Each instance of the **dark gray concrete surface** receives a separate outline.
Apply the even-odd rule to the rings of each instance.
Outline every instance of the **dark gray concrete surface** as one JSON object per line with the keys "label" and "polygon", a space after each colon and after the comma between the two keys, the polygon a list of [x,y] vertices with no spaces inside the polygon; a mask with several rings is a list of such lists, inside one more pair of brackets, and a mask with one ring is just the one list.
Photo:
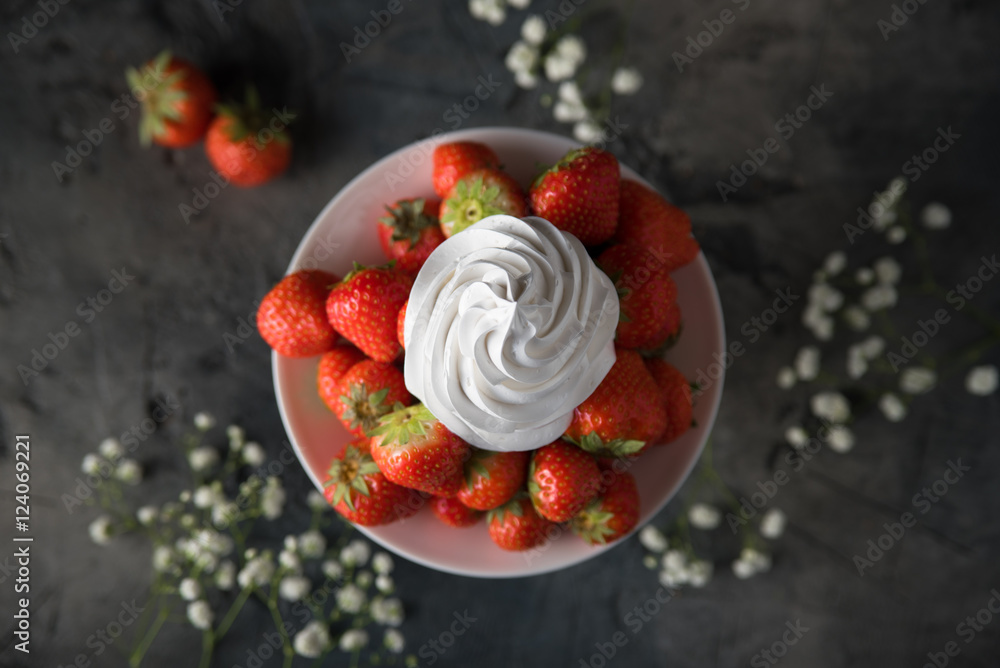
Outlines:
{"label": "dark gray concrete surface", "polygon": [[[404,11],[348,65],[338,47],[383,4],[245,0],[220,21],[211,1],[70,0],[16,55],[5,37],[0,47],[0,435],[0,500],[12,508],[12,442],[18,432],[33,436],[33,651],[27,661],[10,647],[12,580],[2,582],[0,666],[58,666],[86,649],[86,638],[116,615],[122,602],[145,597],[149,554],[135,541],[97,548],[87,538],[90,509],[66,513],[59,496],[73,487],[81,455],[145,418],[155,397],[176,397],[182,406],[138,452],[151,480],[142,487],[151,502],[172,498],[185,483],[171,440],[199,409],[241,424],[275,456],[285,435],[274,403],[268,348],[256,335],[230,355],[222,339],[280,276],[304,231],[326,202],[357,172],[381,156],[448,124],[442,115],[488,74],[504,83],[461,127],[508,125],[568,132],[538,105],[537,94],[517,90],[502,61],[525,13],[517,12],[499,29],[471,20],[463,2],[404,0]],[[718,282],[730,338],[741,340],[741,325],[769,305],[777,288],[806,291],[814,268],[829,251],[849,246],[842,230],[913,154],[930,145],[940,127],[952,127],[962,138],[910,188],[916,206],[938,199],[951,205],[956,224],[933,245],[944,284],[962,279],[1000,245],[997,153],[1000,106],[1000,6],[984,0],[928,0],[886,41],[876,23],[891,16],[892,2],[753,0],[745,3],[640,0],[629,19],[627,57],[646,74],[646,88],[613,110],[627,128],[610,149],[687,207]],[[553,575],[510,581],[484,581],[446,575],[403,562],[396,572],[409,617],[403,629],[412,651],[444,630],[457,610],[479,619],[438,662],[448,666],[578,666],[621,629],[629,638],[608,666],[739,666],[780,638],[788,620],[810,628],[779,664],[804,667],[921,666],[954,639],[962,651],[949,665],[994,667],[1000,659],[1000,617],[966,643],[955,627],[983,606],[1000,583],[999,398],[970,400],[956,376],[918,402],[903,425],[889,425],[876,414],[858,419],[859,446],[845,457],[826,451],[780,493],[791,526],[777,546],[773,572],[741,583],[725,567],[728,546],[717,546],[719,574],[707,589],[684,592],[633,636],[623,617],[657,591],[656,575],[641,567],[642,550],[635,539],[595,560]],[[302,110],[293,165],[285,177],[255,190],[226,189],[188,226],[177,212],[210,177],[202,150],[140,149],[135,115],[119,121],[110,105],[127,90],[122,71],[166,47],[203,65],[223,88],[239,91],[247,78],[257,81],[266,96]],[[799,308],[760,338],[730,371],[715,438],[721,474],[741,493],[770,477],[776,443],[803,408],[804,394],[778,392],[773,375],[809,337],[796,322]],[[850,558],[910,506],[910,498],[960,456],[972,469],[879,564],[859,578]],[[835,94],[728,203],[721,202],[714,183],[774,133],[774,123],[824,84]],[[76,304],[99,291],[122,266],[137,278],[27,386],[14,369],[77,315]],[[196,632],[178,626],[164,633],[146,666],[193,665],[201,642]],[[670,58],[711,19],[736,6],[738,19],[681,74]],[[49,165],[107,116],[115,130],[60,184]],[[215,666],[239,665],[271,621],[250,615],[219,649]],[[0,15],[4,35],[39,9],[34,2],[5,0]],[[878,256],[885,246],[870,233],[850,248],[854,257]],[[2,513],[0,560],[10,552],[13,517]],[[295,466],[283,476],[290,491],[308,489],[305,474]],[[990,284],[978,306],[997,312],[997,286]],[[306,512],[301,498],[292,493],[288,520]],[[599,23],[588,35],[593,46],[609,42]],[[947,337],[958,342],[975,334],[956,325]],[[906,303],[916,322],[927,305]],[[674,503],[658,518],[662,525],[678,511]],[[110,651],[94,665],[119,665]],[[535,0],[535,12],[558,4]]]}

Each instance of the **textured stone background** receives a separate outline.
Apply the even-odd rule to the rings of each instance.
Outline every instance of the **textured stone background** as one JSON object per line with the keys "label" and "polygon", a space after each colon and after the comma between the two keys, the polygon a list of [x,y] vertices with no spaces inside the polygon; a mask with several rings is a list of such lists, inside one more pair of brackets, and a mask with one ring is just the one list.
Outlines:
{"label": "textured stone background", "polygon": [[[175,397],[182,406],[137,453],[151,479],[142,488],[152,503],[173,498],[186,482],[170,441],[199,409],[240,423],[275,456],[284,437],[273,396],[268,349],[256,335],[229,355],[222,341],[280,276],[306,227],[338,189],[376,158],[449,124],[442,115],[488,74],[504,83],[462,126],[514,125],[566,132],[538,103],[537,94],[517,91],[501,61],[524,16],[519,11],[499,29],[472,21],[462,1],[405,0],[403,13],[349,65],[337,47],[382,4],[246,0],[220,20],[210,0],[71,1],[15,55],[6,38],[0,48],[0,376],[0,500],[11,508],[11,445],[15,432],[34,436],[33,654],[27,662],[9,646],[9,616],[1,620],[0,666],[58,666],[86,650],[85,638],[113,618],[123,602],[145,597],[149,555],[137,541],[99,548],[86,537],[92,509],[66,513],[59,496],[72,489],[82,454],[145,418],[157,397]],[[627,129],[610,148],[688,209],[718,282],[731,340],[745,340],[740,326],[769,305],[779,287],[805,294],[815,267],[829,251],[848,246],[841,227],[945,126],[962,137],[910,190],[915,206],[937,199],[951,205],[956,224],[932,244],[944,284],[967,278],[1000,243],[996,156],[1000,105],[1000,5],[983,0],[930,0],[885,42],[875,23],[891,14],[891,2],[752,0],[744,12],[735,3],[640,0],[629,19],[627,58],[646,74],[647,87],[613,109]],[[725,567],[735,545],[714,545],[720,571],[708,589],[686,592],[634,635],[609,666],[736,666],[781,637],[786,621],[799,619],[811,630],[780,662],[790,667],[919,666],[956,636],[956,625],[983,606],[1000,583],[999,398],[970,400],[956,375],[918,403],[904,425],[890,426],[876,414],[858,420],[859,445],[846,457],[824,451],[774,499],[791,517],[770,574],[739,583]],[[453,577],[401,562],[396,575],[409,613],[404,629],[412,651],[447,628],[456,610],[479,619],[438,663],[451,666],[577,666],[625,624],[623,615],[657,591],[656,577],[641,567],[642,548],[633,540],[598,559],[550,576],[498,582]],[[122,72],[166,47],[205,66],[221,87],[240,92],[244,79],[256,80],[267,97],[301,110],[294,163],[286,176],[257,190],[226,189],[188,226],[177,212],[210,177],[202,150],[140,149],[134,114],[120,122],[110,106],[126,89]],[[797,324],[800,307],[765,333],[731,369],[715,436],[720,471],[741,494],[770,478],[779,435],[802,411],[805,394],[778,392],[772,378],[807,338]],[[850,559],[958,456],[973,468],[883,560],[859,579]],[[774,133],[774,123],[822,83],[835,94],[727,204],[721,202],[714,183]],[[72,319],[84,330],[40,376],[25,386],[14,369]],[[70,177],[58,183],[49,164],[107,116],[116,128]],[[737,8],[737,21],[680,74],[670,56],[726,7]],[[201,643],[196,632],[173,626],[155,647],[148,666],[191,665]],[[239,665],[271,621],[250,615],[219,649],[217,666]],[[1000,653],[1000,618],[967,643],[953,665],[994,666]],[[76,305],[99,291],[122,266],[137,279],[90,323],[81,322]],[[5,0],[0,15],[3,33],[18,29],[34,2]],[[850,248],[853,258],[877,257],[886,247],[870,233]],[[611,43],[601,20],[587,36],[593,52]],[[997,285],[990,283],[976,304],[997,313]],[[284,475],[289,490],[306,489],[305,474],[295,466]],[[969,340],[977,331],[955,323],[948,341]],[[929,314],[927,303],[906,302],[914,321]],[[4,578],[1,609],[11,610],[12,584]],[[291,494],[288,517],[304,514],[302,499]],[[95,665],[119,665],[113,650]],[[678,511],[674,503],[659,517],[661,524]],[[536,0],[535,11],[558,4]],[[11,533],[5,513],[0,536]]]}

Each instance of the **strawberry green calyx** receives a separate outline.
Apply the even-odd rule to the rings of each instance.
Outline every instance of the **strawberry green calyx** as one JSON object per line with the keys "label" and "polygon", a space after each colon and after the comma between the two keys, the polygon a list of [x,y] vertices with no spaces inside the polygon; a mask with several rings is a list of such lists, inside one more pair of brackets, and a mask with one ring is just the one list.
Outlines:
{"label": "strawberry green calyx", "polygon": [[385,388],[370,394],[364,382],[351,387],[349,395],[341,395],[340,400],[345,408],[341,418],[350,421],[350,428],[360,427],[366,435],[378,425],[380,417],[391,411],[395,407],[384,403],[390,388]]}
{"label": "strawberry green calyx", "polygon": [[454,196],[446,202],[447,213],[441,218],[441,223],[450,226],[453,230],[453,234],[460,232],[485,217],[506,213],[496,203],[501,196],[501,189],[496,185],[486,186],[482,178],[478,177],[470,181],[462,179],[455,186]]}
{"label": "strawberry green calyx", "polygon": [[353,446],[348,445],[342,459],[334,459],[328,472],[329,478],[324,484],[325,487],[336,486],[330,504],[336,507],[342,500],[353,513],[355,509],[352,499],[351,490],[355,490],[366,497],[370,494],[365,480],[365,476],[379,473],[379,469],[369,454],[365,453]]}
{"label": "strawberry green calyx", "polygon": [[167,130],[166,121],[181,121],[183,117],[179,106],[188,98],[188,93],[177,86],[186,77],[186,71],[176,70],[168,74],[167,70],[173,57],[169,50],[164,50],[140,70],[131,67],[126,69],[126,80],[133,91],[144,91],[144,96],[141,100],[143,107],[143,112],[140,124],[140,141],[142,146],[149,146],[152,142],[153,137],[164,134]]}
{"label": "strawberry green calyx", "polygon": [[646,441],[631,439],[616,439],[606,442],[595,432],[590,432],[578,440],[564,436],[563,439],[597,456],[618,458],[639,453],[646,444]]}
{"label": "strawberry green calyx", "polygon": [[391,239],[393,242],[409,240],[411,247],[417,243],[423,230],[438,224],[437,218],[426,214],[424,211],[425,199],[419,198],[412,200],[403,200],[398,202],[396,207],[385,206],[390,216],[382,217],[380,221],[391,227],[393,231]]}
{"label": "strawberry green calyx", "polygon": [[487,512],[486,523],[491,523],[495,520],[502,522],[508,514],[514,515],[516,517],[522,517],[523,513],[522,500],[527,497],[523,492],[515,495],[511,500],[504,504]]}
{"label": "strawberry green calyx", "polygon": [[554,173],[571,166],[571,163],[580,157],[592,151],[590,147],[582,147],[577,149],[572,150],[563,156],[558,162],[551,166],[546,168],[544,165],[540,165],[542,171],[532,184],[532,187],[538,187],[547,176]]}
{"label": "strawberry green calyx", "polygon": [[341,284],[347,284],[352,279],[365,270],[391,270],[395,267],[396,261],[392,260],[382,265],[364,265],[354,260],[352,270],[344,276],[340,283]]}
{"label": "strawberry green calyx", "polygon": [[374,437],[378,436],[382,437],[380,445],[395,443],[406,445],[412,437],[427,435],[429,429],[437,420],[426,406],[420,403],[404,408],[400,403],[394,411],[381,417],[378,427],[372,430],[370,435]]}
{"label": "strawberry green calyx", "polygon": [[[284,123],[294,121],[296,114],[286,109],[282,111],[280,120],[275,117],[273,112],[265,110],[261,107],[259,93],[253,85],[247,87],[244,104],[217,104],[215,108],[217,114],[228,119],[226,134],[233,143],[239,142],[249,137],[253,140],[254,146],[259,152],[271,141],[275,141],[283,145],[291,142]],[[276,129],[274,126],[276,120],[278,124]]]}
{"label": "strawberry green calyx", "polygon": [[608,536],[614,535],[617,531],[608,525],[614,518],[614,514],[603,510],[603,500],[599,498],[593,502],[570,521],[570,527],[573,532],[591,544],[606,544]]}
{"label": "strawberry green calyx", "polygon": [[472,490],[474,482],[474,475],[478,474],[481,478],[490,479],[490,474],[483,462],[494,455],[489,451],[473,447],[471,447],[472,453],[468,462],[465,468],[465,483],[467,488]]}

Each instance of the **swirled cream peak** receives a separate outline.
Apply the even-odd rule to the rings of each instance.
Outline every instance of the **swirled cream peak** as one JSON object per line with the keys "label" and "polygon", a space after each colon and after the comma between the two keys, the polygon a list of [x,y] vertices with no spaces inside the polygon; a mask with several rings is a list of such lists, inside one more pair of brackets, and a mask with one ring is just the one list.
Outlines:
{"label": "swirled cream peak", "polygon": [[568,428],[574,409],[595,390],[615,362],[613,340],[619,316],[619,302],[613,283],[594,263],[579,240],[540,218],[497,215],[485,218],[444,242],[432,253],[420,271],[411,290],[404,325],[406,348],[404,371],[406,386],[447,428],[475,446],[491,450],[525,450],[540,447],[558,438]]}

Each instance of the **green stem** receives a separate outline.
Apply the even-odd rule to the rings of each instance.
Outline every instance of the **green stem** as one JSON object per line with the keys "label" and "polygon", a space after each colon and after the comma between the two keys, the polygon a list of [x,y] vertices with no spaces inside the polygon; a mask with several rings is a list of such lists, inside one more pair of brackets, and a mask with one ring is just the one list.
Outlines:
{"label": "green stem", "polygon": [[129,664],[132,668],[136,668],[141,665],[142,660],[158,633],[163,624],[165,623],[170,613],[170,605],[161,607],[157,616],[153,623],[135,650],[130,657]]}
{"label": "green stem", "polygon": [[199,663],[199,668],[209,668],[214,646],[214,635],[211,630],[206,630],[203,632],[202,643],[202,648],[201,659]]}
{"label": "green stem", "polygon": [[226,634],[245,604],[251,594],[252,588],[247,588],[241,591],[220,623],[216,630],[216,637],[220,639]]}

